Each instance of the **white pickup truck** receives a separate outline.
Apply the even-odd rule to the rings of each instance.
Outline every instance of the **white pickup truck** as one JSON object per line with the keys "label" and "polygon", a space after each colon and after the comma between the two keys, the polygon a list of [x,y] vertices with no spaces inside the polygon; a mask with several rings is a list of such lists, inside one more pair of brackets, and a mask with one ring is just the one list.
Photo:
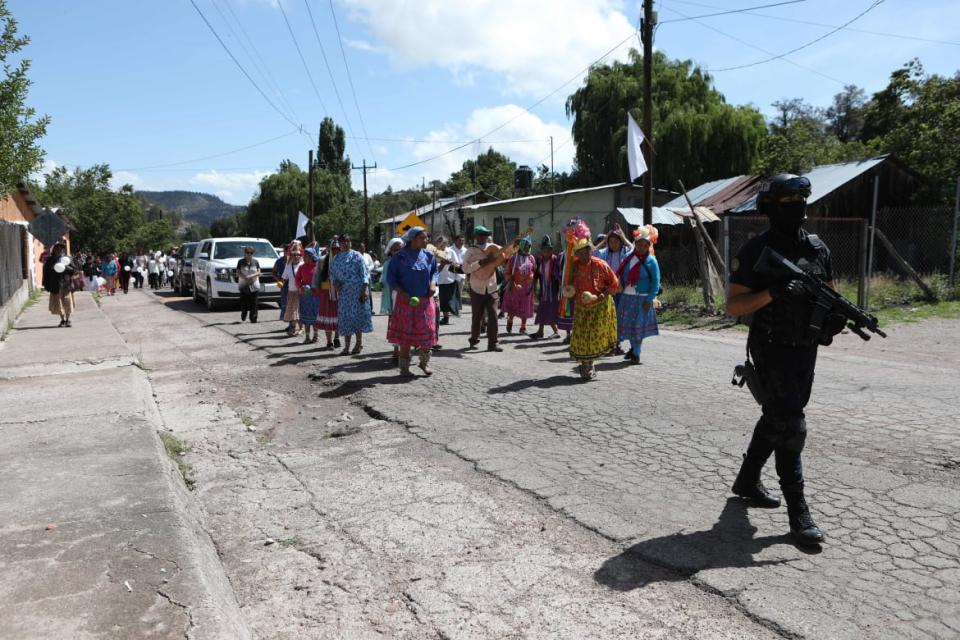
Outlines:
{"label": "white pickup truck", "polygon": [[192,268],[193,278],[193,300],[198,303],[205,302],[208,310],[213,310],[227,301],[239,301],[240,296],[236,268],[238,263],[244,256],[244,247],[251,246],[255,251],[254,257],[260,265],[262,274],[259,280],[262,286],[259,296],[259,302],[280,302],[281,291],[271,271],[278,256],[268,239],[258,238],[229,237],[227,238],[210,238],[201,240],[194,256]]}

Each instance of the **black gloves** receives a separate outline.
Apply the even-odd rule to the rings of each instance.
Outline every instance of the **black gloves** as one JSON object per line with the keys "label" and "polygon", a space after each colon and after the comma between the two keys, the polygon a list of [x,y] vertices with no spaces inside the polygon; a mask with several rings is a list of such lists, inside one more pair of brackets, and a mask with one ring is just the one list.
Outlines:
{"label": "black gloves", "polygon": [[776,299],[787,297],[809,297],[811,294],[810,290],[802,280],[797,279],[793,279],[788,281],[777,283],[771,286],[769,290],[772,297]]}

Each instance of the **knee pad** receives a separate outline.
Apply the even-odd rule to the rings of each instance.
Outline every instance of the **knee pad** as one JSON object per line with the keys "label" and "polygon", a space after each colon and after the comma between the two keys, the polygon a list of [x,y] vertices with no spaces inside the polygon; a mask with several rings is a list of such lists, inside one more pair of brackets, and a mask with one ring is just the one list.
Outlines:
{"label": "knee pad", "polygon": [[785,421],[780,446],[789,451],[794,452],[799,454],[803,450],[807,433],[805,419],[801,418],[794,418]]}

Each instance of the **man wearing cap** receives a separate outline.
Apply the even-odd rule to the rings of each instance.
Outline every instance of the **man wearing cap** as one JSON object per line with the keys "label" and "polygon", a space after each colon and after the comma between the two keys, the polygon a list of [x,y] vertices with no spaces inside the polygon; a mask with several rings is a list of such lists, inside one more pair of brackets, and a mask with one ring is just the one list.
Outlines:
{"label": "man wearing cap", "polygon": [[486,351],[503,351],[498,345],[498,322],[497,318],[498,286],[495,272],[496,266],[502,263],[516,252],[519,239],[503,250],[491,242],[492,232],[481,224],[473,229],[474,243],[464,254],[463,272],[469,276],[472,321],[469,342],[469,349],[475,349],[478,343],[482,323],[486,316],[488,346]]}

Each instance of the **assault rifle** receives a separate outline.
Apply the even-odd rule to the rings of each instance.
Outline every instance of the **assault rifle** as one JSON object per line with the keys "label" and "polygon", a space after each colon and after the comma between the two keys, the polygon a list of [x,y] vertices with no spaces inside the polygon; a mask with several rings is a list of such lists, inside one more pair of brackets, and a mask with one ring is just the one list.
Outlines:
{"label": "assault rifle", "polygon": [[805,272],[792,262],[768,246],[764,248],[757,263],[757,270],[784,274],[790,278],[802,281],[810,292],[814,302],[814,306],[809,325],[810,334],[821,339],[821,343],[828,344],[833,339],[829,332],[824,330],[824,325],[829,314],[842,316],[847,328],[867,342],[872,337],[863,331],[865,329],[884,338],[888,337],[879,327],[878,319],[854,304],[835,291],[830,286],[814,276]]}

